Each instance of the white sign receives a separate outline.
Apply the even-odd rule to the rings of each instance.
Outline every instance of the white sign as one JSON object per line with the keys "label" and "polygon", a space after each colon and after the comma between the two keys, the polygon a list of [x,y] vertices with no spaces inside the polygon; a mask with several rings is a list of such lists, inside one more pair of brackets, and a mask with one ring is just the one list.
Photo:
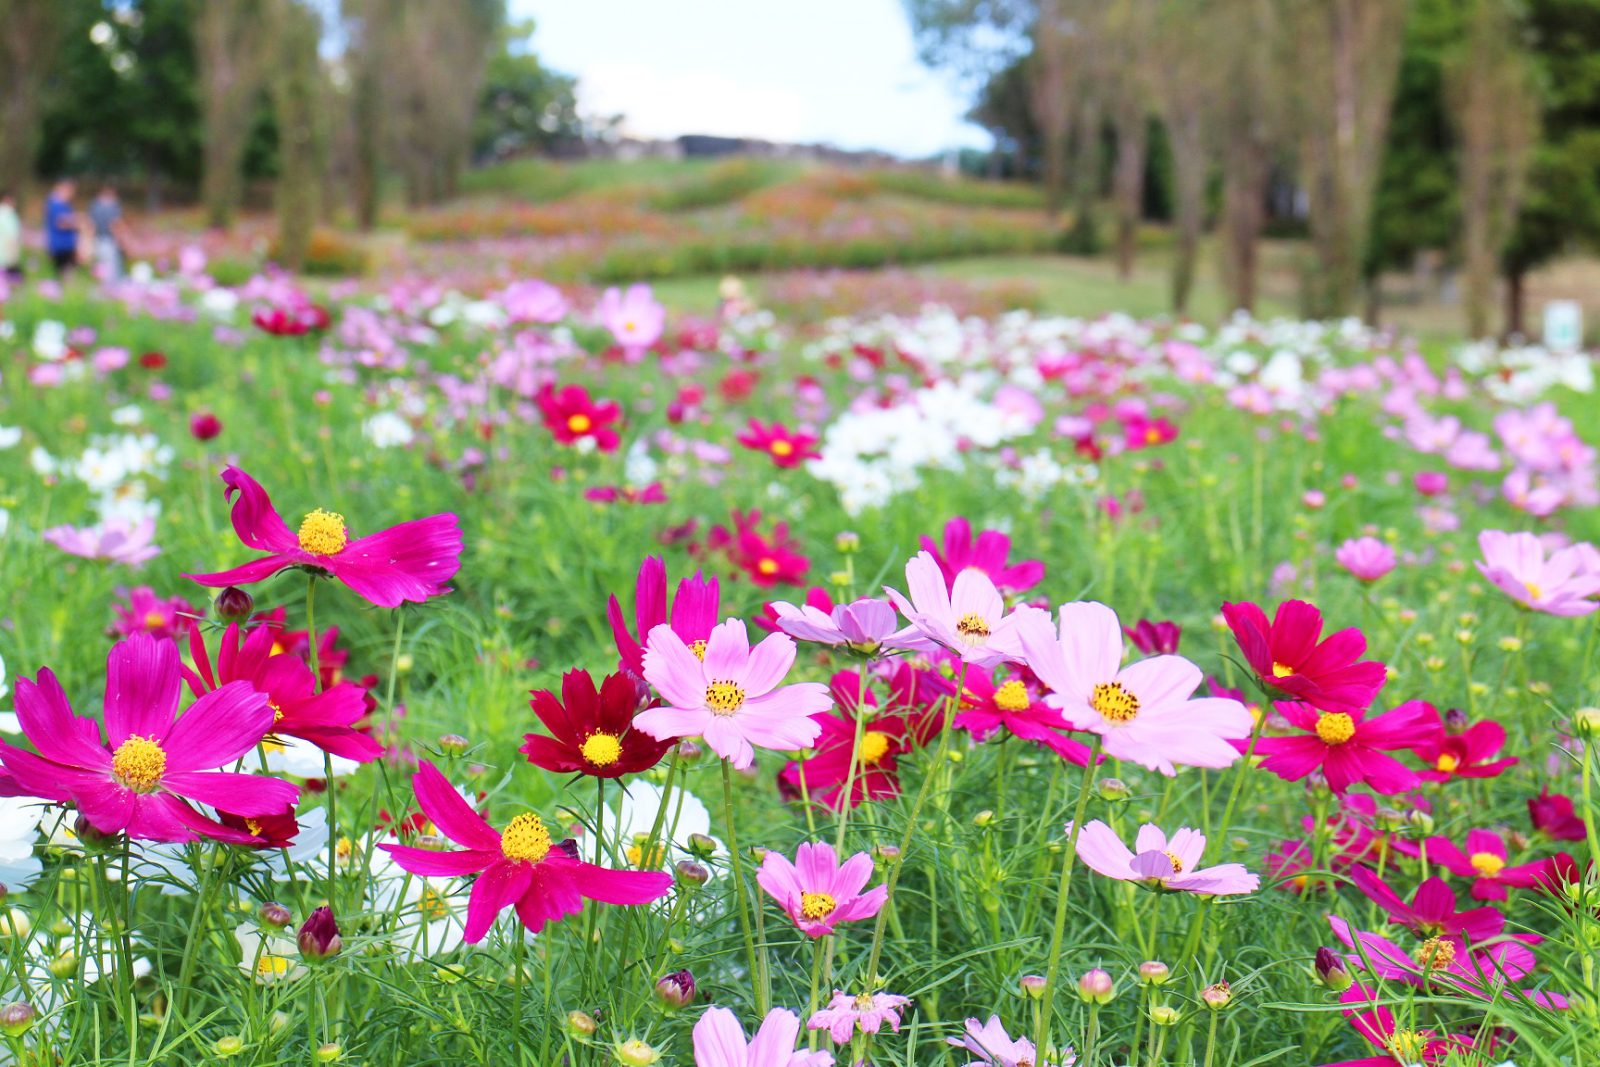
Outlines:
{"label": "white sign", "polygon": [[1576,351],[1582,347],[1582,308],[1576,301],[1560,300],[1547,303],[1544,309],[1543,338],[1545,347],[1552,351],[1567,352]]}

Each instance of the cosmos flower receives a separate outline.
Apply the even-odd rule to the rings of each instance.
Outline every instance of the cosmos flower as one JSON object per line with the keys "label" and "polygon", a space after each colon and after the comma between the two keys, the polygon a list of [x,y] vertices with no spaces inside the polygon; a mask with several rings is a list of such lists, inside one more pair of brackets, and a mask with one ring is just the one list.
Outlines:
{"label": "cosmos flower", "polygon": [[795,1046],[800,1030],[799,1017],[787,1009],[775,1008],[766,1015],[754,1038],[747,1038],[736,1016],[726,1008],[710,1007],[694,1025],[692,1036],[695,1067],[833,1067],[834,1057],[828,1052],[796,1051]]}
{"label": "cosmos flower", "polygon": [[770,535],[763,535],[758,528],[762,517],[758,511],[742,512],[735,510],[732,514],[733,529],[720,525],[714,527],[708,536],[706,546],[710,550],[723,552],[731,564],[739,569],[759,588],[770,588],[778,584],[803,585],[809,569],[809,559],[799,552],[799,544],[790,536],[788,524],[780,522],[773,525]]}
{"label": "cosmos flower", "polygon": [[594,402],[583,385],[570,384],[557,391],[553,385],[546,384],[535,397],[546,426],[557,442],[567,445],[589,442],[601,452],[613,452],[620,446],[620,437],[613,425],[621,420],[621,409],[614,401]]}
{"label": "cosmos flower", "polygon": [[1171,776],[1177,764],[1216,768],[1230,766],[1241,754],[1230,741],[1250,734],[1253,722],[1247,710],[1236,701],[1220,698],[1190,698],[1203,679],[1201,671],[1187,659],[1173,655],[1156,656],[1122,667],[1123,634],[1115,611],[1094,601],[1063,604],[1059,612],[1059,637],[1046,612],[1021,608],[1018,630],[1028,666],[1051,692],[1047,703],[1060,710],[1067,726],[1101,735],[1105,753]]}
{"label": "cosmos flower", "polygon": [[1222,613],[1250,667],[1265,686],[1326,711],[1352,712],[1367,708],[1388,679],[1386,667],[1377,661],[1357,661],[1366,649],[1366,641],[1359,629],[1351,627],[1322,639],[1322,617],[1315,605],[1292,599],[1281,604],[1270,623],[1261,608],[1252,603],[1224,603]]}
{"label": "cosmos flower", "polygon": [[232,523],[244,545],[270,554],[224,572],[184,575],[211,588],[257,582],[292,566],[332,575],[374,605],[391,609],[407,601],[420,603],[449,591],[445,585],[459,569],[462,540],[456,516],[452,512],[407,522],[352,540],[342,515],[317,508],[305,516],[297,533],[291,531],[259,484],[241,469],[229,465],[221,475],[232,503]]}
{"label": "cosmos flower", "polygon": [[1345,959],[1352,969],[1361,968],[1387,981],[1399,981],[1420,987],[1436,983],[1479,994],[1508,982],[1516,982],[1530,974],[1537,963],[1533,952],[1523,941],[1513,938],[1492,941],[1485,947],[1469,945],[1460,936],[1436,935],[1424,939],[1410,952],[1377,933],[1355,930],[1340,916],[1329,914],[1327,919],[1336,937],[1352,951]]}
{"label": "cosmos flower", "polygon": [[[1205,868],[1197,867],[1206,843],[1205,836],[1185,826],[1169,837],[1154,824],[1147,823],[1140,827],[1135,842],[1136,852],[1129,849],[1106,823],[1096,820],[1085,824],[1077,835],[1077,853],[1087,866],[1104,876],[1120,880],[1147,883],[1163,889],[1209,895],[1232,895],[1252,892],[1259,888],[1259,879],[1239,864],[1231,863]],[[1070,840],[1071,826],[1066,830]]]}
{"label": "cosmos flower", "polygon": [[819,683],[781,684],[795,661],[795,644],[787,635],[772,634],[751,650],[744,622],[731,619],[713,628],[702,655],[689,647],[668,624],[657,625],[649,634],[643,676],[666,700],[666,706],[647,709],[634,718],[635,727],[658,739],[703,736],[709,748],[741,770],[754,762],[754,746],[790,751],[809,747],[820,734],[820,726],[809,717],[832,706],[827,687]]}
{"label": "cosmos flower", "polygon": [[597,315],[601,322],[625,351],[636,354],[656,343],[662,337],[666,316],[665,308],[654,298],[650,285],[633,284],[625,292],[615,287],[607,288],[602,295],[597,308]]}
{"label": "cosmos flower", "polygon": [[1131,452],[1171,442],[1179,436],[1178,427],[1165,417],[1152,420],[1141,416],[1124,420],[1124,449]]}
{"label": "cosmos flower", "polygon": [[875,916],[887,900],[888,888],[884,884],[862,892],[874,871],[873,859],[867,852],[857,853],[842,864],[828,843],[803,843],[798,846],[793,864],[775,850],[767,851],[757,876],[757,882],[778,904],[806,936],[817,938],[833,933],[838,923],[860,921]]}
{"label": "cosmos flower", "polygon": [[815,435],[799,431],[790,431],[782,423],[774,421],[769,426],[751,417],[747,430],[736,437],[737,441],[747,449],[767,454],[777,467],[789,469],[799,467],[808,460],[820,458],[822,454],[814,447],[819,439]]}
{"label": "cosmos flower", "polygon": [[1377,993],[1357,983],[1351,985],[1340,997],[1341,1004],[1351,1005],[1343,1011],[1353,1028],[1382,1054],[1353,1060],[1331,1061],[1320,1067],[1395,1067],[1399,1065],[1424,1065],[1428,1067],[1445,1062],[1451,1055],[1470,1051],[1474,1046],[1472,1039],[1464,1035],[1441,1035],[1432,1030],[1412,1030],[1398,1027],[1393,1012],[1381,1004]]}
{"label": "cosmos flower", "polygon": [[849,1044],[857,1031],[864,1034],[877,1034],[886,1022],[894,1033],[900,1029],[900,1012],[912,1002],[907,997],[885,993],[863,994],[858,995],[836,990],[827,1006],[815,1012],[807,1022],[807,1028],[813,1030],[827,1030],[835,1044],[844,1045]]}
{"label": "cosmos flower", "polygon": [[1036,560],[1025,560],[1013,564],[1009,562],[1010,538],[1004,533],[993,530],[982,530],[974,541],[971,525],[965,517],[955,517],[945,525],[942,548],[925,535],[921,540],[921,547],[937,564],[949,589],[953,590],[957,575],[969,570],[975,570],[987,575],[996,588],[1005,594],[1013,595],[1027,591],[1043,579],[1045,571],[1043,563]]}
{"label": "cosmos flower", "polygon": [[884,588],[891,601],[928,639],[947,649],[967,663],[987,670],[1006,660],[1019,661],[1022,651],[1016,627],[1021,612],[1007,613],[1002,596],[987,575],[978,569],[963,570],[948,588],[935,556],[924,550],[906,564],[908,597],[889,587]]}
{"label": "cosmos flower", "polygon": [[95,526],[81,527],[62,525],[46,529],[42,535],[44,540],[70,555],[88,559],[103,560],[136,567],[160,554],[160,548],[154,544],[156,524],[154,517],[146,517],[135,522],[119,518],[111,518]]}
{"label": "cosmos flower", "polygon": [[1175,621],[1153,621],[1141,618],[1133,627],[1124,627],[1123,632],[1134,647],[1144,654],[1176,654],[1181,638],[1181,626]]}
{"label": "cosmos flower", "polygon": [[1368,583],[1376,581],[1391,572],[1397,565],[1397,558],[1392,547],[1374,537],[1362,537],[1343,542],[1335,552],[1335,561],[1358,580]]}
{"label": "cosmos flower", "polygon": [[666,571],[664,561],[659,557],[647,557],[641,564],[636,581],[634,602],[635,628],[630,631],[617,598],[614,594],[608,599],[607,612],[622,667],[642,677],[644,670],[643,659],[646,648],[633,634],[646,641],[651,631],[669,619],[674,633],[693,650],[703,651],[718,618],[720,603],[719,584],[716,578],[705,579],[699,573],[681,580],[669,606],[666,597]]}
{"label": "cosmos flower", "polygon": [[849,604],[834,606],[827,612],[808,604],[798,606],[782,601],[771,602],[768,606],[776,618],[777,628],[797,639],[835,646],[846,646],[853,651],[867,655],[877,654],[880,650],[897,651],[931,651],[937,646],[913,626],[901,628],[894,607],[883,601],[871,598],[861,598]]}
{"label": "cosmos flower", "polygon": [[1463,934],[1476,944],[1499,935],[1505,927],[1505,917],[1492,907],[1485,906],[1457,912],[1456,895],[1440,877],[1431,877],[1419,884],[1408,904],[1380,877],[1364,866],[1354,866],[1349,873],[1356,887],[1390,916],[1390,923],[1404,926],[1420,937],[1448,936],[1459,937]]}
{"label": "cosmos flower", "polygon": [[1542,541],[1534,534],[1483,530],[1478,539],[1483,560],[1474,562],[1484,577],[1519,604],[1530,610],[1561,616],[1583,616],[1600,609],[1600,601],[1594,598],[1600,591],[1600,574],[1587,573],[1583,565],[1584,556],[1577,545],[1559,549],[1546,558]]}
{"label": "cosmos flower", "polygon": [[1019,675],[1011,675],[998,686],[984,671],[968,672],[961,711],[954,720],[954,727],[969,731],[977,742],[985,742],[1002,729],[1014,736],[1048,749],[1066,761],[1081,767],[1087,763],[1092,749],[1086,744],[1074,738],[1060,711],[1054,708]]}
{"label": "cosmos flower", "polygon": [[1257,741],[1256,753],[1264,758],[1260,767],[1288,781],[1299,781],[1318,769],[1326,776],[1328,786],[1334,793],[1346,793],[1351,786],[1362,782],[1381,794],[1392,795],[1415,788],[1419,782],[1418,774],[1381,750],[1407,749],[1423,743],[1437,728],[1437,717],[1432,706],[1422,701],[1409,701],[1384,714],[1369,716],[1362,710],[1320,712],[1308,703],[1280,701],[1274,707],[1295,728],[1305,732],[1288,736],[1263,737]]}
{"label": "cosmos flower", "polygon": [[1526,888],[1538,885],[1547,878],[1549,867],[1547,860],[1510,866],[1505,843],[1498,833],[1481,829],[1470,829],[1466,836],[1464,849],[1457,846],[1447,838],[1436,836],[1427,840],[1429,862],[1438,864],[1457,876],[1472,880],[1471,897],[1481,900],[1505,900],[1508,888]]}
{"label": "cosmos flower", "polygon": [[1426,766],[1418,774],[1425,781],[1444,782],[1457,778],[1492,778],[1519,762],[1517,757],[1511,756],[1495,759],[1506,743],[1506,731],[1500,723],[1488,720],[1471,724],[1461,733],[1451,733],[1440,724],[1419,743],[1413,746],[1412,751]]}
{"label": "cosmos flower", "polygon": [[947,1038],[947,1043],[977,1058],[968,1061],[966,1067],[1071,1067],[1076,1061],[1071,1048],[1063,1049],[1060,1061],[1041,1060],[1032,1041],[1024,1038],[1012,1039],[996,1014],[992,1015],[985,1024],[972,1017],[965,1021],[963,1036]]}
{"label": "cosmos flower", "polygon": [[253,835],[232,830],[193,808],[187,801],[195,801],[246,816],[272,815],[297,802],[298,788],[275,778],[213,769],[237,762],[260,742],[272,725],[273,714],[266,697],[242,682],[230,683],[198,699],[180,717],[177,713],[182,684],[177,646],[142,634],[118,642],[108,654],[103,725],[74,714],[53,671],[41,669],[36,682],[18,680],[15,700],[20,724],[38,755],[0,742],[0,761],[24,794],[75,805],[94,828],[108,834],[126,831],[130,837],[160,841],[190,841],[202,836],[239,843],[253,843]]}
{"label": "cosmos flower", "polygon": [[642,689],[635,676],[619,673],[606,676],[598,691],[588,671],[572,670],[563,675],[561,699],[548,690],[533,691],[531,707],[551,736],[528,733],[520,750],[532,764],[557,773],[579,773],[599,778],[614,778],[643,771],[658,764],[675,739],[656,739],[634,727],[634,716],[641,704]]}
{"label": "cosmos flower", "polygon": [[527,929],[537,934],[548,923],[582,911],[584,899],[621,906],[647,904],[669,893],[673,878],[660,872],[612,870],[581,861],[572,842],[554,843],[541,818],[530,811],[518,815],[499,832],[468,805],[436,767],[424,760],[412,780],[419,807],[445,837],[465,849],[442,851],[389,843],[379,845],[404,870],[427,877],[461,877],[476,873],[470,896],[464,940],[472,944],[482,940],[502,910],[514,906],[518,918]]}
{"label": "cosmos flower", "polygon": [[1576,814],[1573,801],[1565,795],[1553,794],[1545,786],[1538,797],[1530,797],[1527,802],[1531,824],[1535,831],[1553,840],[1580,841],[1586,838],[1585,820]]}
{"label": "cosmos flower", "polygon": [[136,633],[147,633],[162,640],[181,637],[190,627],[193,621],[203,615],[181,597],[160,598],[150,586],[138,586],[126,592],[127,603],[111,605],[117,618],[111,628],[111,633],[122,636],[131,636]]}

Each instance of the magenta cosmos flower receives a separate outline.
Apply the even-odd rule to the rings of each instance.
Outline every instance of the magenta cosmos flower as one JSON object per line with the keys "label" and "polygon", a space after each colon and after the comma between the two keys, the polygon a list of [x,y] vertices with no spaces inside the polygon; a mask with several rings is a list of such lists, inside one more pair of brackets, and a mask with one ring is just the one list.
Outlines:
{"label": "magenta cosmos flower", "polygon": [[923,551],[905,565],[909,599],[890,587],[884,590],[894,604],[926,638],[958,655],[964,662],[989,669],[1003,661],[1021,659],[1021,648],[1015,629],[1019,613],[1006,614],[1003,597],[987,575],[976,569],[961,570],[948,588],[939,565],[931,553]]}
{"label": "magenta cosmos flower", "polygon": [[1484,577],[1519,604],[1531,610],[1561,616],[1582,616],[1600,609],[1600,601],[1593,599],[1600,591],[1600,574],[1587,573],[1583,565],[1584,556],[1576,545],[1557,550],[1547,560],[1541,540],[1534,534],[1484,530],[1479,535],[1479,547],[1484,559],[1475,563]]}
{"label": "magenta cosmos flower", "polygon": [[333,576],[377,607],[394,608],[407,601],[420,603],[448,591],[445,585],[458,571],[463,542],[456,517],[452,512],[410,521],[352,540],[341,515],[318,508],[305,515],[297,533],[291,531],[259,484],[241,469],[230,466],[221,475],[232,503],[232,522],[239,539],[247,546],[271,554],[228,571],[185,576],[206,586],[217,587],[257,582],[290,567],[303,567]]}
{"label": "magenta cosmos flower", "polygon": [[1170,838],[1154,824],[1146,823],[1138,831],[1135,844],[1137,851],[1130,850],[1106,823],[1096,820],[1083,826],[1077,837],[1077,853],[1087,866],[1105,876],[1120,880],[1147,883],[1162,889],[1209,895],[1229,895],[1253,892],[1259,887],[1259,878],[1239,864],[1231,863],[1205,868],[1198,867],[1206,842],[1204,835],[1190,828],[1180,828]]}
{"label": "magenta cosmos flower", "polygon": [[965,571],[974,570],[986,575],[998,589],[1007,594],[1016,594],[1026,591],[1042,580],[1045,572],[1044,564],[1036,560],[1024,560],[1014,564],[1009,562],[1010,537],[998,531],[984,529],[974,540],[970,523],[963,517],[956,517],[948,522],[944,530],[942,550],[927,536],[921,538],[922,549],[936,561],[949,587],[953,588],[958,575]]}
{"label": "magenta cosmos flower", "polygon": [[1548,880],[1549,864],[1546,860],[1510,866],[1505,843],[1499,835],[1489,830],[1471,829],[1466,836],[1464,849],[1443,837],[1430,837],[1427,843],[1428,859],[1450,871],[1454,875],[1472,880],[1470,895],[1477,900],[1505,900],[1508,888],[1528,888]]}
{"label": "magenta cosmos flower", "polygon": [[754,746],[792,752],[812,746],[822,729],[810,716],[832,707],[827,687],[820,683],[781,684],[795,661],[795,644],[787,635],[771,634],[751,650],[744,621],[730,619],[714,628],[702,652],[686,644],[668,624],[659,625],[649,632],[643,676],[665,699],[667,706],[647,709],[634,718],[634,726],[658,740],[702,735],[709,747],[740,770],[754,762]]}
{"label": "magenta cosmos flower", "polygon": [[300,791],[294,785],[274,778],[215,770],[240,760],[260,742],[272,725],[273,714],[266,697],[239,681],[204,695],[178,717],[181,683],[178,651],[174,643],[139,634],[116,644],[108,654],[103,735],[100,724],[74,714],[53,671],[41,670],[36,683],[19,679],[15,699],[20,728],[38,750],[37,755],[0,742],[0,760],[24,794],[75,805],[94,828],[105,834],[122,832],[139,839],[184,842],[201,835],[236,843],[254,843],[253,835],[228,828],[191,807],[190,800],[246,817],[276,815],[295,805]]}
{"label": "magenta cosmos flower", "polygon": [[1050,624],[1048,613],[1026,608],[1017,613],[1025,619],[1017,628],[1029,667],[1052,692],[1047,703],[1061,711],[1065,725],[1101,735],[1105,753],[1171,776],[1177,765],[1219,768],[1231,765],[1241,755],[1230,740],[1247,736],[1253,727],[1249,713],[1238,701],[1222,698],[1190,698],[1202,680],[1202,671],[1187,659],[1173,655],[1156,656],[1122,667],[1123,633],[1114,610],[1093,601],[1062,604],[1059,613],[1059,636]]}
{"label": "magenta cosmos flower", "polygon": [[466,847],[458,851],[440,851],[396,844],[380,844],[402,869],[419,876],[450,878],[478,874],[470,893],[464,940],[473,944],[483,939],[501,911],[513,906],[520,921],[535,934],[548,923],[580,912],[586,899],[619,906],[647,904],[669,893],[672,877],[662,872],[609,870],[580,860],[573,842],[554,843],[540,816],[528,811],[518,815],[500,832],[473,810],[436,767],[424,761],[412,779],[420,809],[449,840]]}
{"label": "magenta cosmos flower", "polygon": [[1381,794],[1392,795],[1416,788],[1420,781],[1418,774],[1381,750],[1404,750],[1422,743],[1438,729],[1435,710],[1424,701],[1409,701],[1384,714],[1368,717],[1363,710],[1320,712],[1310,704],[1285,701],[1274,704],[1279,714],[1301,733],[1288,736],[1260,738],[1255,751],[1264,758],[1260,767],[1288,781],[1298,781],[1321,769],[1332,792],[1343,794],[1352,786],[1362,782]]}
{"label": "magenta cosmos flower", "polygon": [[1351,627],[1322,639],[1322,618],[1319,609],[1308,603],[1292,599],[1281,604],[1270,623],[1261,608],[1252,603],[1224,604],[1221,611],[1251,669],[1264,685],[1324,710],[1348,712],[1367,708],[1388,679],[1384,664],[1374,661],[1359,661],[1367,646],[1360,629]]}
{"label": "magenta cosmos flower", "polygon": [[1536,966],[1535,954],[1525,943],[1515,939],[1495,940],[1485,948],[1469,947],[1461,937],[1436,935],[1423,940],[1410,952],[1380,934],[1353,929],[1346,920],[1331,914],[1326,917],[1336,937],[1352,951],[1345,959],[1352,968],[1364,969],[1387,981],[1399,981],[1419,987],[1438,983],[1480,994],[1486,989],[1525,978]]}
{"label": "magenta cosmos flower", "polygon": [[977,742],[985,742],[1003,728],[1012,735],[1049,749],[1063,759],[1080,767],[1086,765],[1091,755],[1091,747],[1072,736],[1060,712],[1048,704],[1042,695],[1035,692],[1021,676],[1011,676],[997,686],[984,672],[969,672],[962,700],[962,709],[953,722],[954,727],[969,731]]}
{"label": "magenta cosmos flower", "polygon": [[800,1029],[799,1017],[787,1009],[777,1008],[768,1013],[754,1038],[747,1038],[736,1016],[726,1008],[710,1007],[694,1026],[692,1034],[695,1067],[832,1067],[834,1060],[831,1053],[799,1051],[795,1048]]}
{"label": "magenta cosmos flower", "polygon": [[837,989],[827,1006],[815,1012],[806,1023],[809,1030],[827,1030],[835,1043],[839,1045],[850,1044],[857,1030],[864,1034],[877,1034],[886,1022],[894,1033],[899,1031],[901,1011],[911,1003],[910,998],[884,993],[854,995]]}
{"label": "magenta cosmos flower", "polygon": [[794,864],[774,850],[767,852],[757,876],[758,883],[787,913],[801,931],[810,937],[817,938],[833,933],[837,924],[867,919],[876,916],[888,897],[888,887],[881,885],[862,893],[863,888],[873,875],[874,865],[870,855],[862,851],[840,865],[832,847],[825,843],[802,843],[798,847]]}
{"label": "magenta cosmos flower", "polygon": [[1396,555],[1392,547],[1373,537],[1362,537],[1343,542],[1335,552],[1335,561],[1354,577],[1363,582],[1373,582],[1393,571],[1397,565]]}
{"label": "magenta cosmos flower", "polygon": [[1458,778],[1491,778],[1520,761],[1514,756],[1496,758],[1506,743],[1506,730],[1498,722],[1486,720],[1472,724],[1460,733],[1450,733],[1442,724],[1430,732],[1423,741],[1413,746],[1413,752],[1426,766],[1418,775],[1426,781],[1443,782]]}
{"label": "magenta cosmos flower", "polygon": [[1356,887],[1389,915],[1391,924],[1404,926],[1420,937],[1450,936],[1457,937],[1464,935],[1476,944],[1501,934],[1505,925],[1505,917],[1493,907],[1483,906],[1458,912],[1456,895],[1441,877],[1430,877],[1418,885],[1409,904],[1380,877],[1365,867],[1357,865],[1351,869],[1350,876]]}
{"label": "magenta cosmos flower", "polygon": [[649,633],[656,627],[670,621],[673,632],[697,654],[702,654],[718,616],[720,603],[719,584],[715,578],[705,579],[699,573],[680,581],[670,606],[667,600],[665,562],[659,557],[647,557],[641,564],[636,581],[634,607],[635,629],[630,631],[617,597],[613,595],[608,599],[607,613],[622,667],[642,677],[644,671],[643,660]]}
{"label": "magenta cosmos flower", "polygon": [[1343,1011],[1354,1029],[1382,1054],[1353,1060],[1331,1061],[1320,1067],[1396,1067],[1400,1065],[1432,1065],[1442,1063],[1454,1054],[1470,1053],[1474,1046],[1472,1039],[1464,1035],[1439,1035],[1436,1031],[1400,1028],[1391,1010],[1379,1003],[1380,995],[1356,983],[1350,986],[1340,997],[1341,1004],[1351,1005]]}
{"label": "magenta cosmos flower", "polygon": [[881,650],[929,652],[938,647],[914,626],[900,628],[898,614],[890,604],[871,598],[861,598],[849,604],[833,606],[829,612],[808,604],[797,606],[780,600],[767,605],[775,617],[777,628],[797,639],[835,646],[847,646],[850,650],[872,656]]}

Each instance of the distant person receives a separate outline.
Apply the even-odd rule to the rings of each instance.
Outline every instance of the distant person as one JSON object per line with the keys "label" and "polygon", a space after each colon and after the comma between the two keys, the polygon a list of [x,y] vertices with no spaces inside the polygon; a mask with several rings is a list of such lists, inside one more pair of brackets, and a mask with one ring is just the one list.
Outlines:
{"label": "distant person", "polygon": [[64,179],[54,185],[46,202],[44,221],[46,247],[57,277],[67,275],[78,262],[79,221],[72,205],[76,187],[72,181]]}
{"label": "distant person", "polygon": [[93,227],[93,254],[96,262],[104,265],[104,276],[107,281],[117,281],[123,277],[125,254],[125,240],[126,230],[122,215],[122,208],[116,191],[110,184],[102,187],[87,211]]}
{"label": "distant person", "polygon": [[19,282],[23,275],[21,264],[22,240],[22,229],[13,194],[8,190],[0,190],[0,273],[7,282]]}

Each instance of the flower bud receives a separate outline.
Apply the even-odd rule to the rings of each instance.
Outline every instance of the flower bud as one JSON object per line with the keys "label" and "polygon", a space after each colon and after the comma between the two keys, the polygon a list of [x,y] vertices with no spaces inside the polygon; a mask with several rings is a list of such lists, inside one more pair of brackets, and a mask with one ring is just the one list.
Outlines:
{"label": "flower bud", "polygon": [[1344,960],[1329,949],[1324,946],[1317,950],[1313,967],[1314,975],[1319,982],[1327,988],[1335,992],[1342,992],[1349,988],[1353,981]]}
{"label": "flower bud", "polygon": [[853,531],[841,531],[835,535],[835,548],[839,553],[847,555],[857,552],[861,546],[861,538],[859,534]]}
{"label": "flower bud", "polygon": [[640,1039],[631,1039],[616,1046],[615,1052],[617,1061],[625,1067],[649,1067],[661,1060],[661,1053]]}
{"label": "flower bud", "polygon": [[705,859],[714,855],[717,849],[717,842],[707,834],[695,833],[689,835],[686,843],[689,852],[698,858]]}
{"label": "flower bud", "polygon": [[1213,1010],[1222,1010],[1230,1005],[1232,997],[1231,989],[1227,981],[1221,981],[1205,988],[1201,994],[1201,999],[1205,1006]]}
{"label": "flower bud", "polygon": [[1586,739],[1594,737],[1600,733],[1600,708],[1592,707],[1584,707],[1573,713],[1572,720],[1574,731],[1577,737]]}
{"label": "flower bud", "polygon": [[704,747],[697,741],[686,739],[676,745],[676,754],[679,760],[685,764],[692,764],[698,761],[704,754]]}
{"label": "flower bud", "polygon": [[284,1032],[290,1025],[291,1019],[287,1012],[279,1010],[273,1012],[269,1018],[268,1023],[270,1033],[276,1036]]}
{"label": "flower bud", "polygon": [[1414,809],[1406,814],[1407,835],[1419,838],[1427,837],[1432,834],[1435,828],[1434,820],[1430,813],[1419,809]]}
{"label": "flower bud", "polygon": [[301,926],[297,936],[297,943],[302,956],[308,961],[315,962],[327,959],[339,953],[343,947],[338,925],[329,906],[315,908]]}
{"label": "flower bud", "polygon": [[280,903],[269,902],[262,905],[258,912],[258,916],[262,924],[275,928],[282,928],[288,925],[292,920],[292,914],[288,908]]}
{"label": "flower bud", "polygon": [[336,1062],[342,1058],[342,1046],[334,1042],[328,1042],[320,1045],[315,1052],[315,1060],[319,1063],[331,1063]]}
{"label": "flower bud", "polygon": [[1097,968],[1086,972],[1079,978],[1078,989],[1080,998],[1086,1003],[1104,1005],[1111,1002],[1115,996],[1115,984],[1110,974],[1102,969]]}
{"label": "flower bud", "polygon": [[696,887],[705,885],[709,881],[710,873],[706,867],[692,860],[684,859],[675,864],[675,870],[678,881],[682,884]]}
{"label": "flower bud", "polygon": [[62,953],[50,961],[48,968],[52,975],[59,979],[65,979],[72,976],[78,972],[80,960],[76,953],[69,950]]}
{"label": "flower bud", "polygon": [[1169,1005],[1158,1004],[1150,1006],[1149,1017],[1154,1026],[1169,1027],[1176,1025],[1180,1020],[1181,1016],[1179,1010]]}
{"label": "flower bud", "polygon": [[223,427],[221,422],[216,415],[210,412],[202,412],[193,416],[190,421],[191,434],[197,441],[206,442],[216,438],[222,431]]}
{"label": "flower bud", "polygon": [[565,1019],[565,1030],[572,1038],[583,1039],[591,1037],[597,1032],[598,1024],[592,1016],[584,1012],[575,1010],[568,1013]]}
{"label": "flower bud", "polygon": [[36,1009],[30,1003],[19,1001],[0,1006],[0,1030],[12,1037],[19,1037],[32,1027],[37,1015]]}
{"label": "flower bud", "polygon": [[216,1040],[213,1045],[213,1053],[220,1058],[230,1058],[243,1050],[244,1042],[242,1038],[237,1035],[228,1035]]}
{"label": "flower bud", "polygon": [[1405,826],[1406,815],[1397,809],[1389,807],[1380,807],[1375,814],[1374,823],[1377,829],[1390,833],[1397,832]]}
{"label": "flower bud", "polygon": [[213,609],[219,620],[230,623],[237,622],[242,623],[249,619],[254,611],[254,602],[250,593],[235,586],[227,586],[213,600]]}
{"label": "flower bud", "polygon": [[1046,979],[1042,976],[1036,975],[1023,975],[1019,981],[1019,986],[1022,993],[1030,999],[1042,999],[1047,987]]}
{"label": "flower bud", "polygon": [[1096,787],[1099,795],[1103,800],[1111,802],[1126,800],[1131,795],[1131,791],[1125,782],[1115,777],[1099,779]]}
{"label": "flower bud", "polygon": [[1142,981],[1148,984],[1158,986],[1167,982],[1170,977],[1170,970],[1165,963],[1158,961],[1145,961],[1139,965],[1138,972]]}
{"label": "flower bud", "polygon": [[982,828],[989,826],[993,821],[995,816],[992,810],[985,809],[975,814],[972,821],[975,827]]}
{"label": "flower bud", "polygon": [[458,756],[464,753],[470,745],[467,738],[461,735],[452,733],[440,735],[437,742],[438,747],[443,754],[453,756]]}
{"label": "flower bud", "polygon": [[694,1001],[696,994],[696,982],[691,972],[687,970],[679,970],[663,976],[655,984],[655,991],[658,1001],[669,1009],[685,1008]]}
{"label": "flower bud", "polygon": [[891,844],[880,844],[873,847],[870,851],[874,861],[886,867],[899,863],[901,852],[898,846]]}
{"label": "flower bud", "polygon": [[414,667],[414,656],[410,653],[402,653],[394,659],[394,667],[397,674],[408,674]]}
{"label": "flower bud", "polygon": [[1443,723],[1448,733],[1455,734],[1460,734],[1466,731],[1469,725],[1468,715],[1461,708],[1449,708],[1443,717]]}

